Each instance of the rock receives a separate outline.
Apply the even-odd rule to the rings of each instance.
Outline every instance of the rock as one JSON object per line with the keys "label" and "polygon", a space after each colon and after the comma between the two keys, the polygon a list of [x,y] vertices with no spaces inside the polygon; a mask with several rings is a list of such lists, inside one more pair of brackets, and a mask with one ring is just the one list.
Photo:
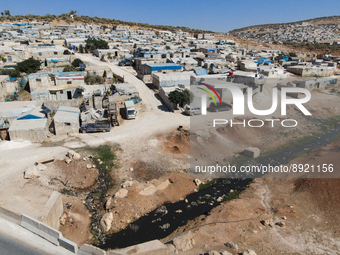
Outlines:
{"label": "rock", "polygon": [[245,149],[243,153],[244,156],[252,158],[256,158],[260,156],[260,149],[255,147],[250,147],[246,149]]}
{"label": "rock", "polygon": [[72,150],[69,150],[66,155],[68,157],[69,157],[71,160],[76,152]]}
{"label": "rock", "polygon": [[92,165],[92,168],[96,168],[96,165]]}
{"label": "rock", "polygon": [[223,197],[218,197],[216,201],[218,202],[222,202],[223,201]]}
{"label": "rock", "polygon": [[195,242],[190,231],[185,235],[182,235],[177,237],[173,239],[173,243],[177,250],[182,251],[186,251],[192,249],[195,244]]}
{"label": "rock", "polygon": [[65,225],[67,216],[65,213],[60,217],[60,223],[61,225]]}
{"label": "rock", "polygon": [[123,188],[131,187],[134,183],[133,181],[126,181],[120,186]]}
{"label": "rock", "polygon": [[102,218],[100,222],[100,224],[104,232],[108,232],[110,230],[112,221],[113,219],[113,215],[111,211],[110,213],[106,213]]}
{"label": "rock", "polygon": [[208,255],[220,255],[220,253],[214,250],[212,250],[208,252]]}
{"label": "rock", "polygon": [[112,205],[112,200],[113,202],[112,197],[110,197],[106,200],[105,205],[105,209],[108,210],[110,209]]}
{"label": "rock", "polygon": [[232,242],[228,242],[224,245],[227,247],[233,250],[238,250],[238,248],[237,244],[236,244]]}
{"label": "rock", "polygon": [[92,165],[91,164],[87,164],[86,167],[87,169],[91,169],[92,167]]}
{"label": "rock", "polygon": [[164,225],[160,226],[161,229],[165,230],[169,228],[170,226],[170,224],[169,223],[165,223],[167,224],[162,224]]}
{"label": "rock", "polygon": [[73,154],[73,159],[78,160],[81,158],[80,154],[76,153]]}
{"label": "rock", "polygon": [[248,251],[243,252],[243,255],[258,255],[254,252],[256,251],[250,250],[246,250]]}
{"label": "rock", "polygon": [[203,183],[198,179],[195,179],[194,181],[196,186],[201,186],[199,185]]}
{"label": "rock", "polygon": [[228,192],[233,193],[235,191],[232,189]]}
{"label": "rock", "polygon": [[285,216],[283,216],[282,219],[285,220],[288,218]]}
{"label": "rock", "polygon": [[66,164],[68,164],[72,162],[73,161],[69,158],[68,157],[65,161]]}
{"label": "rock", "polygon": [[150,186],[146,188],[139,192],[140,195],[146,196],[153,195],[157,190],[154,185],[150,185]]}
{"label": "rock", "polygon": [[211,197],[211,195],[209,194],[205,194],[204,197],[206,199],[210,199]]}
{"label": "rock", "polygon": [[285,226],[285,222],[281,221],[280,222],[276,222],[275,225],[279,225],[277,226],[284,227]]}
{"label": "rock", "polygon": [[182,213],[182,210],[177,210],[176,213]]}
{"label": "rock", "polygon": [[232,255],[232,254],[226,251],[224,251],[223,250],[222,255]]}
{"label": "rock", "polygon": [[40,176],[39,170],[34,165],[27,168],[26,169],[24,173],[24,178],[27,179],[39,178]]}
{"label": "rock", "polygon": [[185,202],[188,203],[188,201],[189,200],[185,199]]}
{"label": "rock", "polygon": [[167,180],[163,182],[156,187],[157,190],[163,190],[167,188],[170,183],[169,180]]}
{"label": "rock", "polygon": [[130,170],[131,172],[135,170],[131,167],[129,170]]}
{"label": "rock", "polygon": [[115,194],[114,197],[117,198],[123,198],[127,196],[128,192],[128,190],[121,188],[123,189],[118,190]]}
{"label": "rock", "polygon": [[260,221],[261,224],[265,226],[269,225],[269,220],[264,220]]}
{"label": "rock", "polygon": [[167,206],[162,205],[164,206],[159,207],[155,212],[155,214],[162,214],[162,216],[166,215],[168,212],[167,208],[165,207]]}
{"label": "rock", "polygon": [[43,171],[47,169],[47,166],[43,164],[39,163],[36,165],[36,167],[39,171]]}
{"label": "rock", "polygon": [[178,252],[173,244],[166,244],[167,247],[170,252],[175,253],[177,252],[178,254]]}
{"label": "rock", "polygon": [[84,157],[83,160],[84,161],[88,160]]}

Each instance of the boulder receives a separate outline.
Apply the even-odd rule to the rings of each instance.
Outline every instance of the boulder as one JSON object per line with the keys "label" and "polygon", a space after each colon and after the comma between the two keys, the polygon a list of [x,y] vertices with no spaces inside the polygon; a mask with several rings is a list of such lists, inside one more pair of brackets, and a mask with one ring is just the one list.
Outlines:
{"label": "boulder", "polygon": [[71,160],[76,152],[72,150],[69,150],[66,155],[68,157],[69,157]]}
{"label": "boulder", "polygon": [[65,213],[60,217],[60,223],[61,225],[65,225],[67,216]]}
{"label": "boulder", "polygon": [[150,185],[150,186],[146,188],[139,192],[140,195],[147,196],[153,195],[157,190],[154,185]]}
{"label": "boulder", "polygon": [[113,202],[112,197],[109,197],[105,203],[105,209],[108,210],[111,208]]}
{"label": "boulder", "polygon": [[238,250],[238,248],[237,244],[236,244],[232,242],[228,242],[224,245],[227,247],[234,250]]}
{"label": "boulder", "polygon": [[121,188],[123,189],[118,190],[115,194],[114,197],[117,198],[123,198],[127,196],[128,192],[128,190]]}
{"label": "boulder", "polygon": [[276,222],[275,225],[279,225],[277,226],[284,227],[285,226],[285,222],[281,221],[280,222]]}
{"label": "boulder", "polygon": [[80,154],[76,153],[73,154],[73,159],[78,160],[81,158]]}
{"label": "boulder", "polygon": [[208,255],[220,255],[220,253],[214,250],[212,250],[208,252]]}
{"label": "boulder", "polygon": [[196,186],[200,186],[202,183],[199,179],[195,179],[194,182]]}
{"label": "boulder", "polygon": [[252,250],[248,250],[244,252],[243,251],[243,255],[258,255]]}
{"label": "boulder", "polygon": [[43,164],[39,163],[36,165],[36,167],[39,171],[43,171],[47,169],[47,166]]}
{"label": "boulder", "polygon": [[67,158],[65,161],[66,164],[68,164],[72,162],[71,158]]}
{"label": "boulder", "polygon": [[156,187],[157,190],[163,190],[167,188],[170,183],[169,180],[167,180],[163,182]]}
{"label": "boulder", "polygon": [[224,251],[223,250],[222,255],[232,255],[232,254],[226,251]]}
{"label": "boulder", "polygon": [[269,225],[269,220],[268,219],[266,220],[261,220],[260,223],[265,226]]}
{"label": "boulder", "polygon": [[104,232],[108,232],[110,230],[112,221],[113,219],[113,215],[111,211],[110,213],[106,213],[102,218],[100,222],[100,224]]}
{"label": "boulder", "polygon": [[187,234],[179,236],[173,239],[173,243],[177,250],[182,251],[186,251],[192,249],[195,244],[195,242],[190,231]]}
{"label": "boulder", "polygon": [[250,147],[246,149],[245,149],[243,153],[244,156],[252,158],[256,158],[260,156],[260,149],[255,147]]}
{"label": "boulder", "polygon": [[93,166],[91,164],[87,164],[86,167],[87,169],[91,169]]}
{"label": "boulder", "polygon": [[24,174],[24,178],[27,179],[39,178],[40,176],[39,170],[33,165],[34,166],[27,167],[25,170]]}
{"label": "boulder", "polygon": [[131,187],[135,182],[133,181],[126,181],[120,186],[123,188]]}

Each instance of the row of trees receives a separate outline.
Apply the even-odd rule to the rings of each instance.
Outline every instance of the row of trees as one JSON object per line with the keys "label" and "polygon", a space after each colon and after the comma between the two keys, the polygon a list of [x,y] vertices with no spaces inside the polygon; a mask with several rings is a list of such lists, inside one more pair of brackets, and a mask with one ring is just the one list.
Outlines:
{"label": "row of trees", "polygon": [[0,18],[1,23],[2,22],[7,20],[12,22],[17,21],[31,21],[35,20],[39,22],[51,22],[55,20],[58,21],[63,20],[70,24],[73,22],[90,23],[99,24],[103,24],[114,27],[118,25],[138,26],[146,28],[151,28],[156,29],[173,31],[177,30],[181,30],[185,32],[196,33],[212,33],[212,31],[203,30],[197,29],[192,29],[188,27],[181,26],[159,25],[153,25],[146,23],[139,23],[128,21],[117,20],[117,19],[100,18],[96,16],[95,17],[91,17],[84,15],[80,16],[76,15],[76,11],[72,10],[68,13],[63,13],[59,15],[50,14],[42,15],[44,16],[30,14],[24,15],[17,15],[11,16],[9,10],[5,10]]}
{"label": "row of trees", "polygon": [[332,44],[334,45],[319,43],[315,43],[301,42],[301,43],[285,41],[283,44],[291,46],[295,48],[305,47],[309,50],[323,50],[329,52],[333,52],[340,51],[340,45],[338,44]]}

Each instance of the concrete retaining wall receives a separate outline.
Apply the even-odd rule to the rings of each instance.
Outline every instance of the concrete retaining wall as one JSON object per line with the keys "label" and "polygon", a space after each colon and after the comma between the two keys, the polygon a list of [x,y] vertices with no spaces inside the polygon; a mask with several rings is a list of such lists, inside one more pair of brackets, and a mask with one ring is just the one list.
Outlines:
{"label": "concrete retaining wall", "polygon": [[1,207],[0,208],[0,214],[1,214],[9,218],[10,218],[11,221],[15,223],[20,224],[21,220],[21,215],[18,214]]}
{"label": "concrete retaining wall", "polygon": [[20,225],[23,227],[36,234],[47,240],[55,245],[60,246],[72,252],[77,253],[78,247],[76,246],[78,245],[73,242],[63,237],[61,233],[57,230],[24,214],[22,215],[21,216],[21,221]]}
{"label": "concrete retaining wall", "polygon": [[85,253],[95,255],[106,255],[106,251],[102,250],[101,249],[91,245],[85,244],[81,246],[80,246],[79,250]]}
{"label": "concrete retaining wall", "polygon": [[20,215],[4,208],[0,207],[0,217],[2,216],[23,227],[37,235],[47,240],[57,246],[60,246],[74,253],[78,252],[77,244],[63,237],[61,232],[55,229],[59,227],[59,218],[63,210],[61,193],[54,191],[44,206],[48,207],[50,209],[47,215],[44,219],[44,222],[41,222],[28,216],[24,214]]}
{"label": "concrete retaining wall", "polygon": [[63,212],[62,196],[59,192],[55,191],[54,190],[52,194],[47,201],[44,206],[45,207],[49,208],[49,211],[45,217],[44,216],[43,223],[44,223],[52,227],[53,228],[58,229],[60,224],[60,218]]}

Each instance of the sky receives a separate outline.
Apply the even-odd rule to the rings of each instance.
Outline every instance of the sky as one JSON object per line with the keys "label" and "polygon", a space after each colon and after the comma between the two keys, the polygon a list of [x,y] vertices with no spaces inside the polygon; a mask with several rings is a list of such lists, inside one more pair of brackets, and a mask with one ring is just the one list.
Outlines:
{"label": "sky", "polygon": [[9,0],[11,1],[0,0],[0,11],[10,10],[11,15],[19,15],[34,14],[39,15],[68,13],[72,10],[78,11],[79,15],[96,16],[102,18],[106,18],[145,23],[161,25],[183,26],[197,29],[210,30],[216,32],[227,32],[233,29],[254,25],[274,23],[282,23],[291,22],[320,17],[329,16],[340,15],[340,0],[285,0],[281,1],[275,0],[217,0],[213,1],[193,0],[157,0],[94,0],[58,0],[54,1],[48,0]]}

